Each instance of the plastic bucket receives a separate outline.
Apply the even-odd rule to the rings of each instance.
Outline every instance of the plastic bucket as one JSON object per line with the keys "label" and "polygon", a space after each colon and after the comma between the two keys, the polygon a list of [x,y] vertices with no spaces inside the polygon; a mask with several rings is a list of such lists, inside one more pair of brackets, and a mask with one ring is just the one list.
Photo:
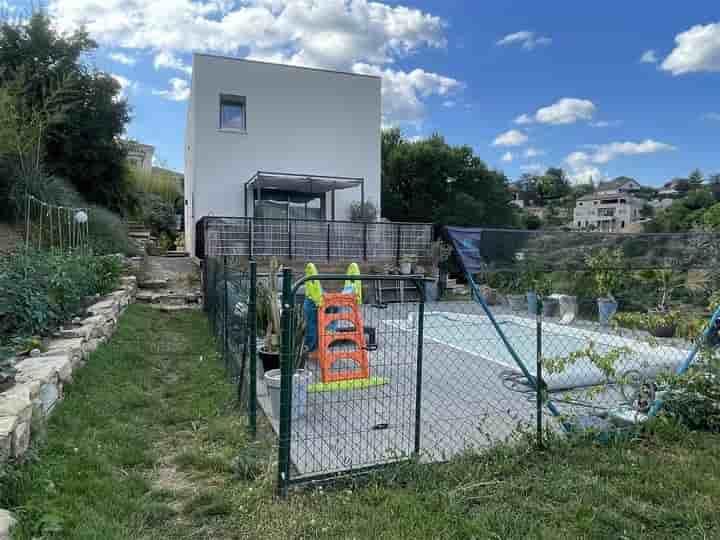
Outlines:
{"label": "plastic bucket", "polygon": [[281,373],[280,369],[273,369],[264,373],[264,379],[270,399],[272,416],[276,418],[280,418],[280,402],[281,380]]}
{"label": "plastic bucket", "polygon": [[[307,405],[308,387],[312,379],[312,374],[309,370],[300,369],[295,372],[293,376],[292,401],[292,418],[298,418],[306,415]],[[281,369],[274,369],[265,372],[264,377],[265,382],[270,399],[272,416],[276,418],[280,418],[281,406]]]}

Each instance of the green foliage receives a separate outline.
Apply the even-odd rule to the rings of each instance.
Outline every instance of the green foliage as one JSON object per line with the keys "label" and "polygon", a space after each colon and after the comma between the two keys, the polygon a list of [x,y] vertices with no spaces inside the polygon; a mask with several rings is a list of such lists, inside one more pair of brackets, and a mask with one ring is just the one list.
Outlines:
{"label": "green foliage", "polygon": [[182,196],[182,193],[176,176],[169,171],[157,168],[153,169],[152,174],[134,167],[127,167],[125,172],[128,183],[137,196],[140,197],[145,194],[155,195],[165,202],[174,207],[177,199]]}
{"label": "green foliage", "polygon": [[117,209],[127,189],[123,172],[125,155],[119,139],[129,118],[127,102],[120,97],[120,86],[111,75],[96,71],[83,62],[83,56],[91,54],[97,46],[83,29],[67,36],[61,35],[52,26],[50,19],[39,11],[27,19],[7,21],[0,26],[0,72],[4,87],[13,101],[12,108],[22,123],[33,127],[31,139],[40,141],[32,154],[36,169],[41,162],[50,175],[66,178],[74,184],[87,200]]}
{"label": "green foliage", "polygon": [[715,199],[710,190],[701,186],[696,189],[688,192],[687,196],[674,201],[670,207],[657,213],[654,220],[645,228],[650,232],[681,232],[688,231],[698,224],[704,223],[712,227],[716,222],[715,216],[720,210],[712,208],[715,204]]}
{"label": "green foliage", "polygon": [[710,351],[706,351],[702,361],[691,367],[685,374],[671,378],[670,387],[665,399],[665,409],[667,413],[692,429],[697,429],[720,432],[720,361],[717,356]]}
{"label": "green foliage", "polygon": [[664,312],[625,312],[617,313],[613,318],[613,325],[624,328],[645,330],[653,334],[660,328],[674,326],[680,322],[681,316],[679,312],[675,311],[668,311]]}
{"label": "green foliage", "polygon": [[96,294],[105,294],[113,290],[117,284],[121,271],[121,265],[116,257],[79,254],[51,253],[27,250],[0,259],[0,335],[27,335],[44,334],[81,312],[85,297]]}
{"label": "green foliage", "polygon": [[356,201],[350,205],[350,217],[351,221],[362,222],[373,222],[377,220],[378,214],[377,209],[371,201],[367,201],[363,203]]}
{"label": "green foliage", "polygon": [[618,248],[614,249],[602,248],[589,255],[585,259],[585,264],[592,274],[595,286],[595,291],[599,297],[603,297],[613,298],[613,292],[617,292],[621,284],[621,273],[624,263],[622,250]]}
{"label": "green foliage", "polygon": [[95,206],[90,208],[89,213],[89,241],[90,247],[95,254],[114,254],[121,253],[127,255],[137,255],[139,252],[137,246],[132,243],[128,235],[128,229],[126,224],[115,214],[107,209],[102,207]]}
{"label": "green foliage", "polygon": [[382,135],[382,216],[394,221],[434,221],[442,224],[467,225],[506,226],[513,222],[513,212],[508,203],[510,197],[507,188],[507,179],[502,173],[488,169],[485,163],[475,156],[471,146],[450,146],[439,134],[419,141],[411,142],[403,138],[398,129],[385,130]]}
{"label": "green foliage", "polygon": [[143,198],[142,204],[144,220],[145,224],[150,230],[154,236],[159,236],[164,233],[171,238],[174,239],[176,232],[176,220],[175,216],[174,205],[169,203],[156,194],[146,194]]}
{"label": "green foliage", "polygon": [[591,364],[600,370],[607,379],[612,380],[616,380],[618,375],[616,367],[619,362],[633,351],[627,347],[619,347],[613,348],[605,352],[600,352],[596,350],[594,341],[590,340],[585,348],[573,352],[565,356],[546,358],[543,359],[543,368],[549,373],[562,373],[569,367],[581,360],[589,360]]}

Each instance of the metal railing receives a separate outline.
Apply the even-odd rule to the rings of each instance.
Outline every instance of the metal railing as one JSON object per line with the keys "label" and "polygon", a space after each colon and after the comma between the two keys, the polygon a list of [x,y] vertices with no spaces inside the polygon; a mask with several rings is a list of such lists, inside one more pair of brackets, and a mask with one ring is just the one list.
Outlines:
{"label": "metal railing", "polygon": [[433,224],[409,223],[334,221],[315,220],[230,217],[218,217],[208,216],[201,219],[196,225],[196,253],[200,258],[228,256],[240,256],[249,258],[274,257],[293,259],[384,261],[398,260],[402,256],[426,257],[430,251],[433,235]]}

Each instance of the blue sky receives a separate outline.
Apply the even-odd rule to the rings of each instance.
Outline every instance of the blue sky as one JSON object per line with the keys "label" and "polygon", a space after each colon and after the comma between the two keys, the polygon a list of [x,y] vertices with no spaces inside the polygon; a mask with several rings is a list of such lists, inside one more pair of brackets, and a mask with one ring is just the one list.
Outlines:
{"label": "blue sky", "polygon": [[182,170],[184,131],[191,57],[194,50],[383,75],[383,113],[385,125],[399,125],[409,138],[440,131],[452,144],[470,144],[481,158],[513,179],[525,172],[549,166],[563,166],[577,183],[625,174],[653,186],[698,167],[706,173],[720,172],[720,8],[712,1],[662,3],[606,1],[602,3],[517,1],[480,2],[442,1],[373,2],[353,0],[49,0],[48,9],[61,29],[70,30],[83,23],[101,45],[92,62],[119,77],[134,112],[128,135],[157,147],[157,155],[174,169]]}

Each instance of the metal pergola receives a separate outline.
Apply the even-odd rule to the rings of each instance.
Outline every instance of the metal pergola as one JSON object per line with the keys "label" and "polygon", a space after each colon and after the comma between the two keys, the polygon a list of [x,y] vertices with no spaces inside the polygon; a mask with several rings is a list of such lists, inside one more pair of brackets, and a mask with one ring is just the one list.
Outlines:
{"label": "metal pergola", "polygon": [[262,202],[262,189],[271,189],[314,195],[323,195],[331,192],[331,219],[335,221],[335,192],[339,190],[360,187],[361,195],[361,208],[364,209],[365,205],[364,179],[355,177],[330,176],[307,174],[262,171],[258,171],[244,184],[244,202],[245,216],[248,216],[248,192],[254,193],[253,201]]}

